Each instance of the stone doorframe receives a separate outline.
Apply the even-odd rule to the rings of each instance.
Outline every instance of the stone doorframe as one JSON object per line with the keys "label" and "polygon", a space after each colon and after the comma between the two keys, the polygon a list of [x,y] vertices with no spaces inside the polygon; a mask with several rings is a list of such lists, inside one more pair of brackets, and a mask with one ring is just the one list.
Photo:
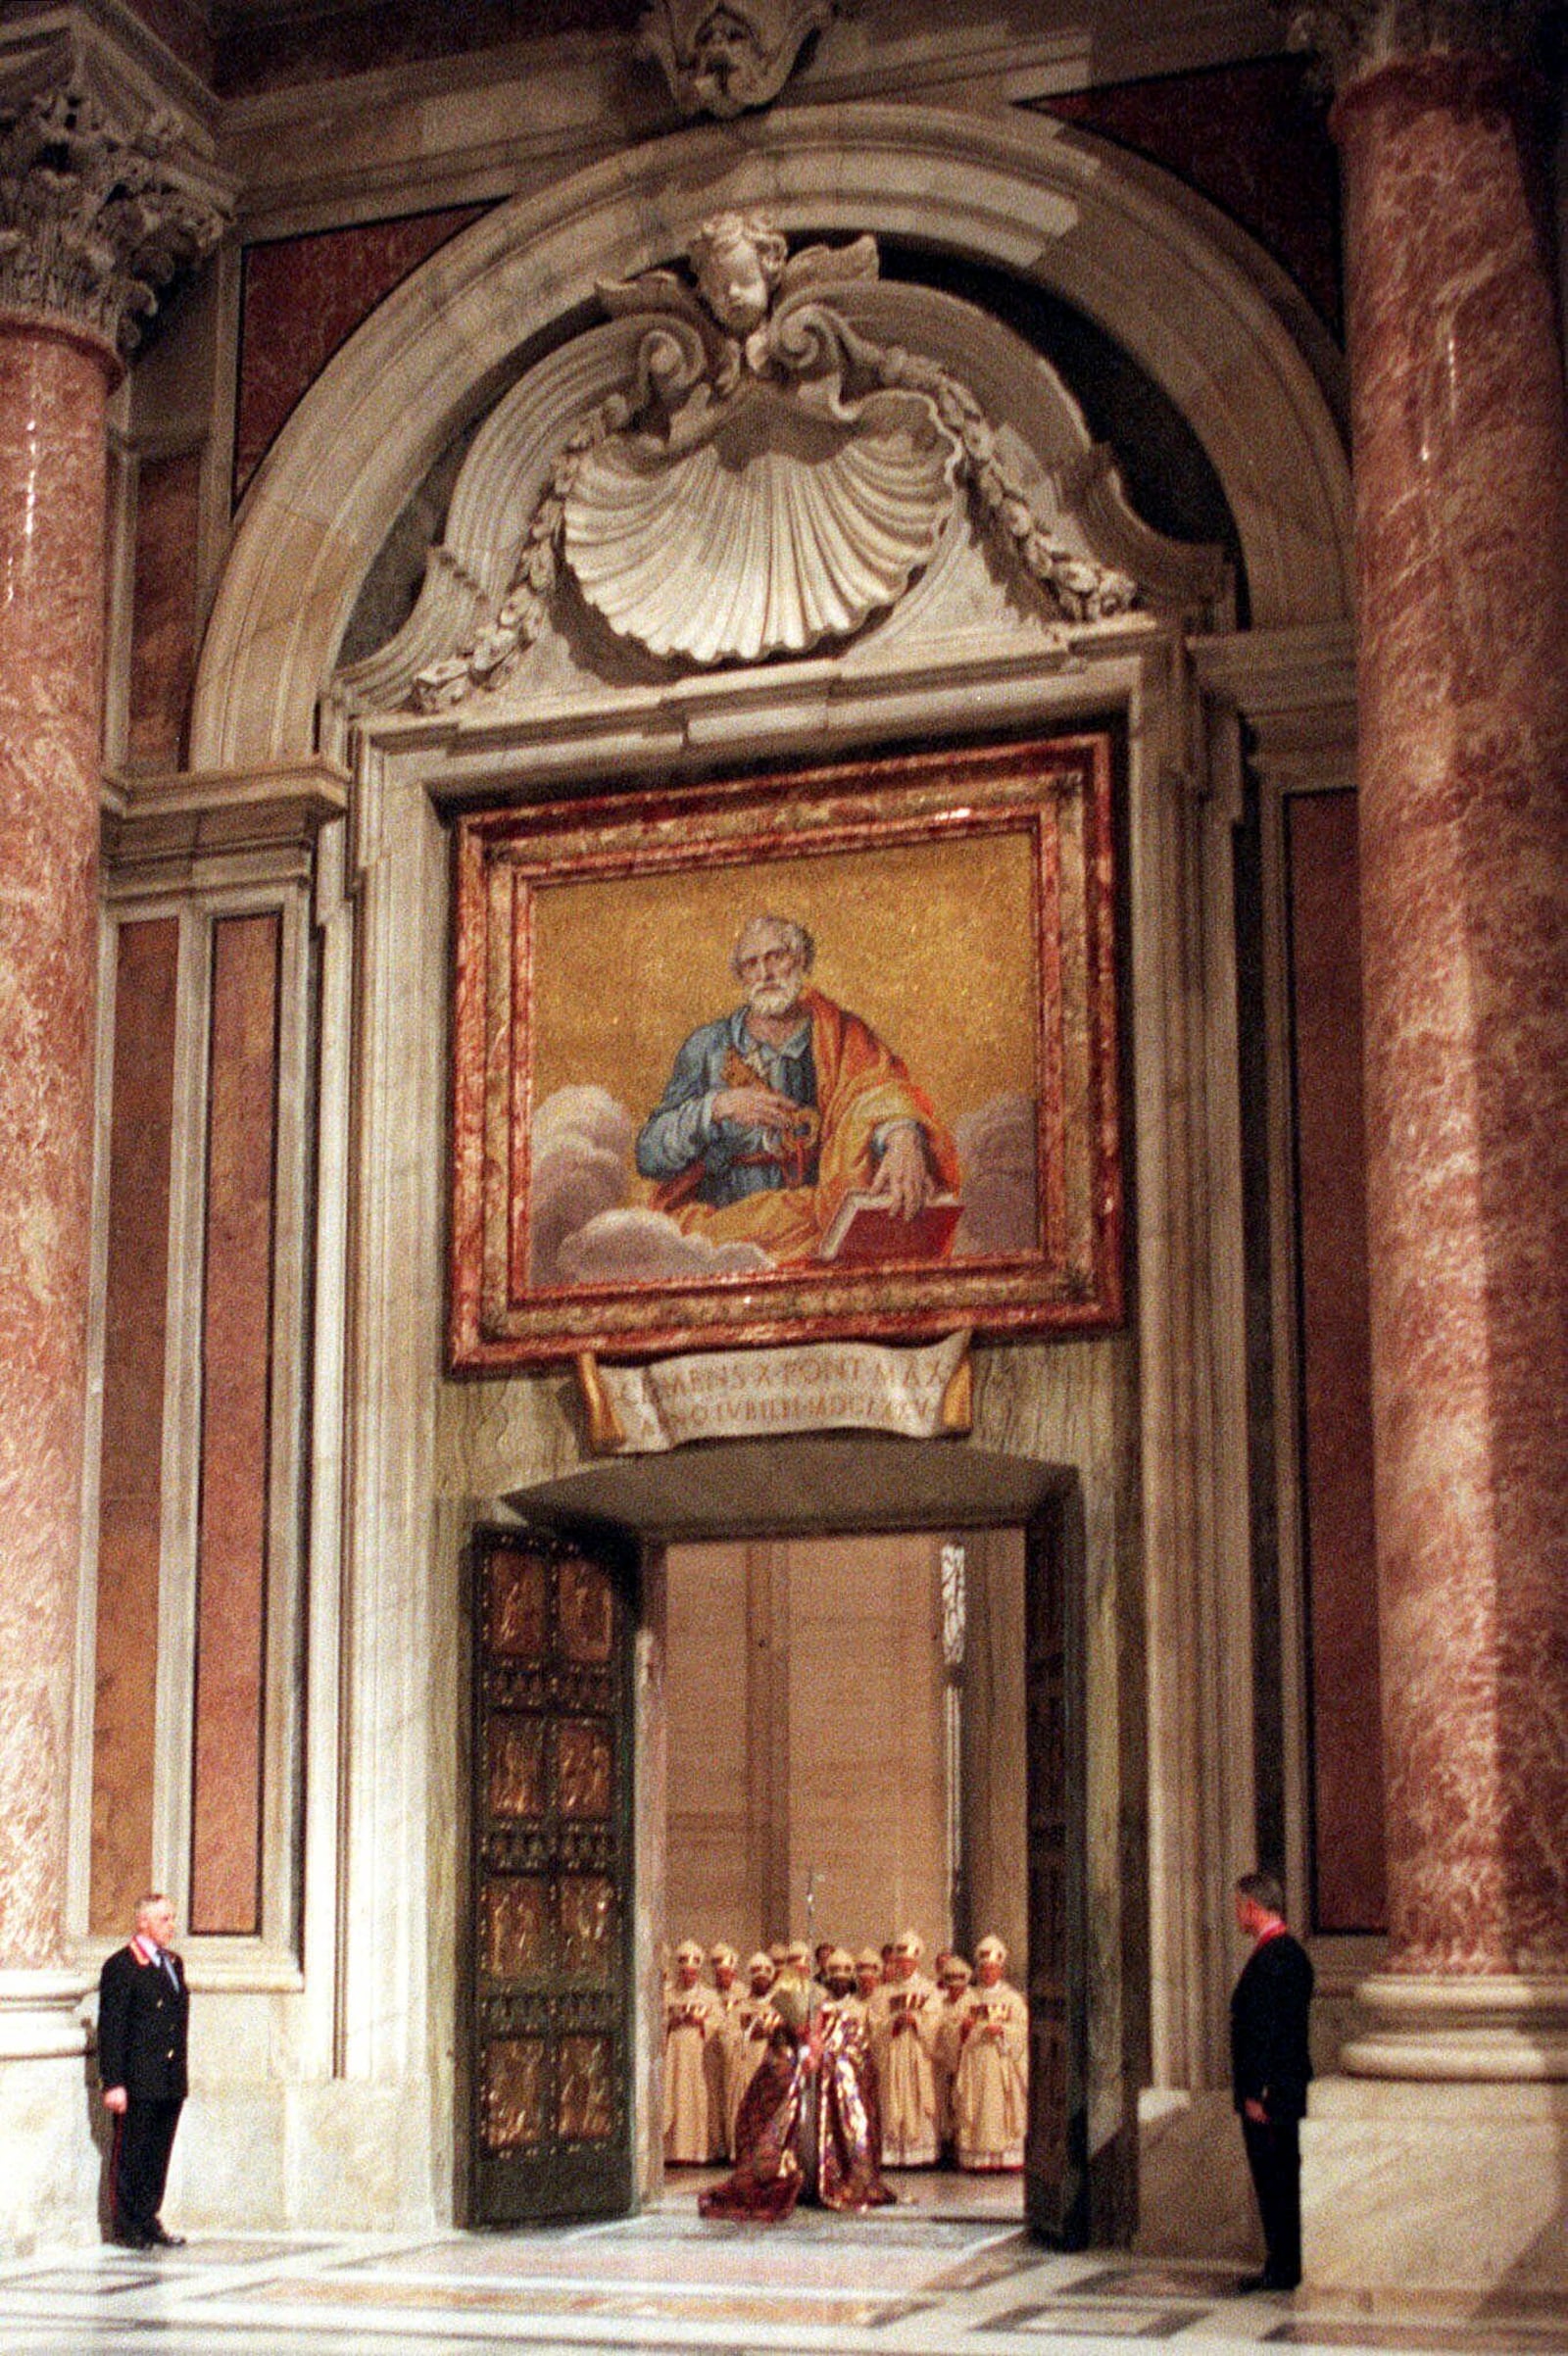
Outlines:
{"label": "stone doorframe", "polygon": [[[1073,1468],[1039,1456],[940,1440],[910,1443],[835,1433],[766,1442],[717,1442],[666,1455],[593,1463],[511,1494],[505,1505],[533,1527],[612,1531],[637,1546],[642,1566],[634,1661],[634,1922],[636,2177],[641,2198],[654,2198],[663,2185],[662,2079],[664,1992],[661,1960],[667,1826],[666,1722],[662,1706],[666,1642],[665,1546],[738,1538],[777,1540],[920,1530],[937,1532],[1026,1529],[1043,1510],[1071,1499],[1067,1519],[1075,1532],[1084,1500]],[[1125,2139],[1133,2125],[1124,2029],[1125,1931],[1117,1892],[1119,1798],[1129,1765],[1117,1748],[1130,1730],[1117,1698],[1118,1660],[1102,1608],[1097,1640],[1086,1635],[1073,1709],[1083,1708],[1096,1751],[1090,1789],[1070,1811],[1085,1814],[1087,1854],[1077,1861],[1094,1919],[1086,1983],[1087,2101],[1101,2128],[1097,2152]],[[1112,1346],[1099,1346],[1062,1387],[1082,1414],[1100,1497],[1098,1541],[1113,1545],[1105,1504],[1113,1497],[1124,1510],[1134,1469],[1118,1440]],[[1085,1566],[1086,1604],[1103,1600],[1115,1571],[1104,1561]],[[1093,1779],[1109,1777],[1110,1791],[1093,1789]],[[994,1420],[996,1398],[977,1424]]]}
{"label": "stone doorframe", "polygon": [[[1118,2007],[1127,1892],[1119,1870],[1128,1830],[1148,1853],[1149,2020],[1124,2055],[1121,2026],[1097,2040],[1104,2077],[1091,2135],[1113,2135],[1124,2112],[1121,2071],[1172,2087],[1223,2082],[1228,1888],[1253,1852],[1251,1622],[1231,859],[1236,727],[1194,695],[1180,640],[1148,627],[1082,669],[1043,674],[1037,654],[900,686],[899,731],[938,737],[977,711],[1043,733],[1111,716],[1125,739],[1127,945],[1123,966],[1131,1067],[1136,1328],[1109,1339],[977,1350],[975,1427],[964,1448],[1075,1470],[1084,1489],[1091,1583],[1089,1650],[1101,1664],[1092,1743],[1092,1844],[1102,1865],[1090,1913]],[[451,1950],[433,1937],[452,1883],[462,1631],[451,1571],[473,1521],[587,1461],[569,1375],[442,1380],[450,752],[403,724],[396,742],[360,741],[341,894],[324,894],[323,1144],[328,1159],[318,1237],[318,1300],[348,1308],[318,1334],[314,1558],[341,1597],[340,1792],[314,1785],[306,1881],[338,1893],[331,1973],[307,1975],[307,2007],[331,2006],[335,2074],[379,2086],[423,2076],[456,2001]],[[644,774],[645,755],[599,712],[570,740],[485,745],[491,777],[529,800],[577,775]],[[813,697],[809,724],[785,682],[747,699],[751,745],[786,755],[823,712]],[[451,2149],[450,2112],[431,2121],[435,2153]],[[444,2168],[426,2158],[438,2214]]]}
{"label": "stone doorframe", "polygon": [[[1232,506],[1247,564],[1252,627],[1196,648],[1144,617],[1053,665],[1034,648],[881,663],[861,649],[850,679],[822,662],[663,690],[657,714],[594,698],[568,722],[373,723],[326,745],[352,771],[350,817],[323,837],[318,876],[321,1006],[310,1549],[312,1611],[302,2054],[382,2121],[400,2152],[400,2219],[444,2214],[450,2184],[453,1824],[461,1631],[451,1567],[475,1517],[583,1461],[563,1376],[458,1385],[441,1379],[449,910],[446,815],[478,793],[535,800],[591,776],[601,791],[735,758],[822,758],[986,728],[1045,732],[1111,719],[1125,742],[1124,1007],[1130,1076],[1135,1327],[1115,1340],[979,1351],[974,1448],[1075,1469],[1084,1485],[1092,1580],[1090,1643],[1113,1668],[1112,1757],[1094,1778],[1102,1853],[1114,1860],[1130,1810],[1148,1842],[1148,2078],[1172,2088],[1221,2084],[1230,1882],[1253,1860],[1251,1623],[1231,832],[1241,810],[1238,712],[1298,749],[1342,738],[1348,692],[1348,477],[1320,358],[1279,272],[1173,184],[1062,126],[870,106],[813,111],[671,138],[486,216],[415,273],[333,361],[276,444],[248,497],[205,641],[193,722],[192,780],[219,809],[314,751],[338,643],[367,570],[407,497],[518,343],[588,302],[597,276],[629,274],[679,251],[691,221],[725,205],[766,204],[786,227],[920,236],[1035,279],[1097,319],[1169,394],[1202,440]],[[1142,1628],[1141,1661],[1127,1683],[1127,1627]],[[1121,1886],[1101,1892],[1120,1936]]]}

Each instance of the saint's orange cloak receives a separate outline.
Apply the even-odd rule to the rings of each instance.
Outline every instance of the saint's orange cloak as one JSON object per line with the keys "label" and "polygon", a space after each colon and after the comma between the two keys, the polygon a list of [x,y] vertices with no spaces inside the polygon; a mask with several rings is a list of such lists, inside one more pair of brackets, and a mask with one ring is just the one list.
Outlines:
{"label": "saint's orange cloak", "polygon": [[701,1234],[714,1242],[753,1240],[776,1261],[812,1258],[847,1193],[871,1187],[878,1167],[872,1137],[883,1123],[913,1120],[921,1126],[940,1190],[956,1193],[959,1186],[958,1156],[953,1137],[925,1093],[911,1079],[904,1063],[863,1020],[809,988],[799,999],[811,1023],[811,1046],[821,1125],[815,1184],[758,1192],[719,1208],[681,1199],[682,1181],[657,1191],[653,1206],[667,1210],[684,1232]]}

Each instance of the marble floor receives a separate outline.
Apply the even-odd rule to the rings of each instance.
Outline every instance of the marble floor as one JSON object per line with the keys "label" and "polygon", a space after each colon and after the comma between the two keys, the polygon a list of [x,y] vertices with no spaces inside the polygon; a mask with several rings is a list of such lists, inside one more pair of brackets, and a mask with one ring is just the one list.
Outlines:
{"label": "marble floor", "polygon": [[1173,2341],[1200,2356],[1235,2356],[1247,2344],[1412,2356],[1560,2356],[1568,2347],[1568,2314],[1522,2311],[1379,2321],[1272,2296],[1239,2295],[1235,2271],[1214,2265],[1152,2263],[1111,2250],[1054,2257],[1030,2242],[1012,2218],[934,2213],[912,2201],[864,2220],[803,2212],[774,2230],[702,2223],[688,2189],[635,2220],[543,2231],[405,2237],[331,2234],[193,2236],[189,2248],[149,2257],[106,2247],[45,2253],[0,2266],[0,2356],[600,2356],[611,2349],[645,2356],[1105,2356],[1132,2341]]}

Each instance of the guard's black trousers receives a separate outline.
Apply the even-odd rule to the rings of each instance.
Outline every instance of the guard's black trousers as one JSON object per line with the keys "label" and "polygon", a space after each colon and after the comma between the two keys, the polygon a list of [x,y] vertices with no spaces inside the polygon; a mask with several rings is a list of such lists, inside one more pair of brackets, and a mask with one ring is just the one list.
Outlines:
{"label": "guard's black trousers", "polygon": [[1245,2144],[1256,2194],[1267,2254],[1267,2271],[1270,2281],[1280,2288],[1293,2288],[1299,2284],[1301,2270],[1300,2179],[1299,2121],[1259,2123],[1242,2116]]}
{"label": "guard's black trousers", "polygon": [[146,2240],[152,2233],[163,2198],[172,2144],[182,2104],[181,2100],[131,2097],[125,2112],[117,2118],[111,2159],[111,2205],[114,2234],[121,2241]]}

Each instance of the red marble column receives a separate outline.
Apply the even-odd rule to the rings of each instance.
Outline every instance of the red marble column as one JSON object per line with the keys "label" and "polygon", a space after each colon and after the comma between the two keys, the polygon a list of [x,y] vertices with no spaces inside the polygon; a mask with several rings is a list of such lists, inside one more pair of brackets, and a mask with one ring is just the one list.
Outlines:
{"label": "red marble column", "polygon": [[57,322],[0,314],[0,890],[4,1045],[0,1059],[0,1518],[5,1563],[0,1585],[0,1968],[60,1966],[66,1959],[65,1903],[74,1627],[80,1535],[93,1121],[93,1034],[105,580],[106,396],[117,360],[100,338]]}
{"label": "red marble column", "polygon": [[1526,87],[1502,57],[1459,52],[1382,63],[1343,89],[1336,115],[1344,160],[1360,614],[1360,818],[1377,1543],[1388,1792],[1392,1972],[1408,1976],[1557,1976],[1568,1972],[1568,439],[1547,246],[1533,181]]}

